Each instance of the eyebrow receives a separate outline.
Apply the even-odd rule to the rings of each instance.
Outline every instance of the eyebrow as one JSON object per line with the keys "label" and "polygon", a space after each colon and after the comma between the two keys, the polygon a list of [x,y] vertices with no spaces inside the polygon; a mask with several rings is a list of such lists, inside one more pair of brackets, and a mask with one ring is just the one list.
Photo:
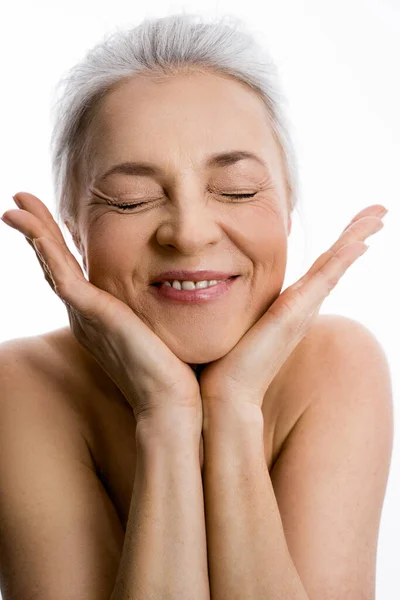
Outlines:
{"label": "eyebrow", "polygon": [[[269,166],[267,162],[255,153],[248,151],[238,150],[219,153],[215,153],[209,156],[206,162],[206,167],[225,167],[236,163],[245,159],[250,159],[256,162],[268,170]],[[98,182],[102,182],[108,177],[113,174],[120,173],[130,175],[147,176],[162,175],[162,169],[150,163],[144,162],[123,162],[112,167],[97,179]]]}

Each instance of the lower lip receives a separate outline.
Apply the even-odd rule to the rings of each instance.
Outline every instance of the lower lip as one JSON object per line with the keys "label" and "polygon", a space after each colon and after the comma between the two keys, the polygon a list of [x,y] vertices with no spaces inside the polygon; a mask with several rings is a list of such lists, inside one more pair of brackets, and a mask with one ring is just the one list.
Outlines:
{"label": "lower lip", "polygon": [[195,303],[203,303],[217,298],[227,293],[239,276],[234,276],[215,285],[205,288],[190,290],[176,290],[175,288],[164,285],[159,286],[153,285],[151,287],[157,295],[158,297],[178,303],[192,304]]}

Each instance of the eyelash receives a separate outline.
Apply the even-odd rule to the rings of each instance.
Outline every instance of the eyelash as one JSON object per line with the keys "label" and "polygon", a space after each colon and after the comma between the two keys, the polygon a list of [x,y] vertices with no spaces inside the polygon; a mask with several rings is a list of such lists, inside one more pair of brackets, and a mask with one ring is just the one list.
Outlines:
{"label": "eyelash", "polygon": [[[148,203],[146,202],[139,202],[141,203],[133,204],[126,204],[122,205],[113,203],[108,203],[109,205],[117,207],[123,210],[136,208],[142,205]],[[239,195],[227,194],[221,194],[221,195],[240,199],[253,197],[257,194],[255,193],[251,194],[243,194]]]}

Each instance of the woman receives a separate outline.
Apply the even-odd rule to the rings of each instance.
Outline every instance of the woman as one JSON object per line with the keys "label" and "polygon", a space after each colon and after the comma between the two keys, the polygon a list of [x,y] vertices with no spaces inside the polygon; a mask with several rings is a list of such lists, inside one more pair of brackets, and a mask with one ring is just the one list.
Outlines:
{"label": "woman", "polygon": [[99,44],[72,70],[59,105],[52,142],[58,214],[68,228],[81,255],[87,279],[65,243],[60,229],[41,199],[24,191],[15,195],[17,209],[5,211],[4,221],[22,233],[35,251],[49,284],[68,309],[70,327],[1,345],[0,383],[2,387],[0,467],[1,578],[3,599],[48,598],[138,599],[157,598],[309,598],[373,597],[378,528],[390,460],[392,423],[390,384],[386,358],[377,340],[360,323],[339,317],[318,315],[319,307],[347,269],[367,248],[363,241],[381,228],[385,209],[380,203],[362,210],[300,280],[281,293],[287,258],[287,240],[297,196],[296,163],[269,60],[247,33],[222,22],[198,24],[191,14],[146,21],[132,31],[121,31]]}

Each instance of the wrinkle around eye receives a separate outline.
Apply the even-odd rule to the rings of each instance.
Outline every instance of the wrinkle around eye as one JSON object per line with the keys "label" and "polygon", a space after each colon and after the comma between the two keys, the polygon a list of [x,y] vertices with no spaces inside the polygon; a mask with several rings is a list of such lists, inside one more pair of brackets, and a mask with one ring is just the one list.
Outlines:
{"label": "wrinkle around eye", "polygon": [[[147,196],[133,197],[129,195],[109,195],[91,186],[88,206],[100,206],[115,207],[117,211],[130,212],[141,212],[153,206],[158,206],[163,199],[169,199],[168,194],[157,196]],[[240,189],[236,189],[235,186],[229,185],[230,190],[227,192],[225,186],[209,188],[206,192],[207,200],[209,195],[214,195],[221,198],[232,197],[232,203],[235,196],[246,195],[250,197],[234,203],[237,204],[243,204],[247,202],[264,201],[272,194],[277,191],[273,183],[269,180],[262,185],[250,185],[243,189],[243,184],[236,186]],[[121,209],[118,205],[137,205],[137,209],[133,208],[129,209]]]}

